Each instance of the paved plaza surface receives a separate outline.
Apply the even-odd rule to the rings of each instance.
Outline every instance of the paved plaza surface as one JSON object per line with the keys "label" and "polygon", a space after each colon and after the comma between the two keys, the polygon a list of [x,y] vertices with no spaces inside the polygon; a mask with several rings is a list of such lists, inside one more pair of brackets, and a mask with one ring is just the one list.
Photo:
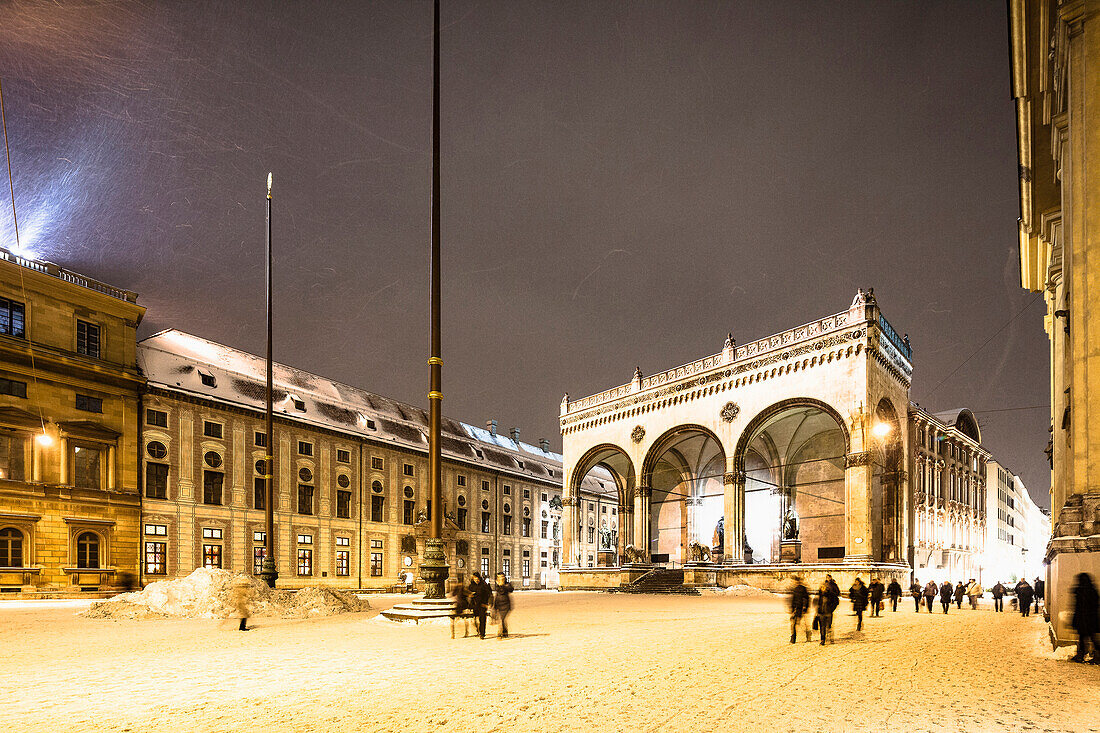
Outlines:
{"label": "paved plaza surface", "polygon": [[431,730],[474,731],[715,731],[738,730],[795,731],[1100,731],[1100,667],[1066,661],[1072,650],[1050,651],[1041,619],[983,609],[917,615],[907,599],[896,613],[866,620],[864,632],[856,632],[848,601],[842,599],[833,645],[789,641],[783,600],[772,598],[645,596],[621,594],[518,592],[509,640],[450,639],[447,626],[399,626],[376,616],[401,597],[372,598],[372,612],[301,621],[257,619],[251,633],[235,632],[236,621],[180,620],[120,621],[84,619],[75,615],[87,602],[0,603],[0,730],[23,731],[408,731]]}

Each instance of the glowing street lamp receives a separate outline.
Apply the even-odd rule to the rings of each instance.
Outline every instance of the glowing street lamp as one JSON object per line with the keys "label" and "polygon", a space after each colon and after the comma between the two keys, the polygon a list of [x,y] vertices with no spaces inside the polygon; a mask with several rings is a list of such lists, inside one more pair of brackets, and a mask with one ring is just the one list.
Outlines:
{"label": "glowing street lamp", "polygon": [[53,438],[47,433],[44,432],[37,435],[35,439],[38,444],[42,447],[50,447],[53,443]]}
{"label": "glowing street lamp", "polygon": [[892,432],[893,428],[891,424],[886,422],[876,422],[872,429],[873,435],[878,438],[884,438]]}

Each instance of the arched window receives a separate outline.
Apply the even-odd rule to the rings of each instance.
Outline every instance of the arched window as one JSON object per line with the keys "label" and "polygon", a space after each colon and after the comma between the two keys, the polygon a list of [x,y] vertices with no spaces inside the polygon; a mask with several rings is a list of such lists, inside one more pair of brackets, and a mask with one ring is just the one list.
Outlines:
{"label": "arched window", "polygon": [[77,537],[77,568],[100,568],[100,540],[98,535],[92,532],[84,532]]}
{"label": "arched window", "polygon": [[10,527],[0,530],[0,567],[23,567],[23,536],[21,531]]}

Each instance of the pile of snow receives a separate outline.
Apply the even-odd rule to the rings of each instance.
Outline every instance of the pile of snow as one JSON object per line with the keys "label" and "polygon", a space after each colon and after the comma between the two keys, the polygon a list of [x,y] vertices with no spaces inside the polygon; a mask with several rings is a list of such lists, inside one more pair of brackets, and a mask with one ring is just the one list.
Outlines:
{"label": "pile of snow", "polygon": [[143,590],[118,595],[108,600],[94,604],[81,615],[92,618],[117,619],[136,619],[174,617],[195,618],[239,618],[242,603],[247,604],[249,617],[304,618],[369,610],[369,604],[350,593],[329,588],[312,587],[297,591],[273,590],[260,580],[250,575],[218,569],[200,568],[183,578],[150,583]]}
{"label": "pile of snow", "polygon": [[724,588],[706,589],[711,593],[718,595],[740,597],[765,597],[770,598],[779,597],[776,593],[752,586],[741,584],[737,584]]}

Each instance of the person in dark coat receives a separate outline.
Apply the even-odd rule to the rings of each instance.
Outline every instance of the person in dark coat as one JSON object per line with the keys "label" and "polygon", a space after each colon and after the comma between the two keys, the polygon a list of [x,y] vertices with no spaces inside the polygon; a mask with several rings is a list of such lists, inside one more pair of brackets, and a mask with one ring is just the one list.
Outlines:
{"label": "person in dark coat", "polygon": [[467,590],[461,584],[457,584],[452,590],[451,594],[454,604],[451,619],[451,639],[455,638],[455,631],[456,621],[461,619],[464,627],[464,638],[469,636],[468,622],[470,607],[469,596]]}
{"label": "person in dark coat", "polygon": [[820,644],[825,646],[827,638],[831,638],[831,633],[833,614],[839,603],[840,596],[838,587],[831,575],[827,575],[825,580],[819,589],[815,601],[816,616],[813,624],[820,632]]}
{"label": "person in dark coat", "polygon": [[1033,589],[1025,579],[1021,579],[1016,586],[1015,590],[1018,601],[1018,605],[1022,616],[1026,617],[1030,615],[1030,610],[1033,597]]}
{"label": "person in dark coat", "polygon": [[870,598],[871,616],[880,616],[879,608],[885,593],[885,587],[881,581],[877,578],[873,578],[868,588]]}
{"label": "person in dark coat", "polygon": [[890,584],[886,587],[886,595],[891,599],[892,605],[892,612],[896,612],[898,603],[902,593],[902,588],[896,579],[892,579]]}
{"label": "person in dark coat", "polygon": [[1091,644],[1092,650],[1092,664],[1100,664],[1100,597],[1089,573],[1081,572],[1076,577],[1076,582],[1071,591],[1073,602],[1073,614],[1070,625],[1076,630],[1079,639],[1074,661],[1084,662],[1087,649]]}
{"label": "person in dark coat", "polygon": [[994,600],[995,612],[1003,612],[1003,599],[1008,590],[1005,587],[1001,582],[997,582],[991,591]]}
{"label": "person in dark coat", "polygon": [[[795,643],[799,626],[805,626],[804,618],[810,607],[810,598],[808,590],[800,576],[795,576],[789,604],[791,631],[790,643]],[[808,625],[805,629],[807,642],[813,639]]]}
{"label": "person in dark coat", "polygon": [[954,591],[954,595],[958,610],[961,609],[961,605],[966,593],[966,585],[961,581],[956,584]]}
{"label": "person in dark coat", "polygon": [[932,613],[934,601],[939,590],[938,586],[934,581],[930,580],[924,587],[924,596],[927,609],[929,613]]}
{"label": "person in dark coat", "polygon": [[1037,577],[1035,580],[1033,587],[1034,591],[1034,612],[1037,614],[1040,610],[1040,604],[1045,602],[1044,594],[1045,590],[1045,583],[1041,578]]}
{"label": "person in dark coat", "polygon": [[858,576],[849,590],[849,597],[852,603],[853,609],[857,618],[857,631],[862,629],[863,614],[867,607],[868,601],[868,588]]}
{"label": "person in dark coat", "polygon": [[943,609],[943,613],[947,614],[953,598],[954,592],[954,587],[949,581],[945,581],[940,587],[940,601]]}
{"label": "person in dark coat", "polygon": [[485,639],[486,624],[488,607],[492,600],[492,590],[481,574],[475,571],[472,575],[468,590],[469,601],[472,614],[476,620],[478,635],[481,639]]}
{"label": "person in dark coat", "polygon": [[910,586],[910,592],[915,604],[915,612],[919,613],[921,605],[923,593],[923,588],[918,579],[914,578],[914,579]]}
{"label": "person in dark coat", "polygon": [[498,638],[508,638],[507,617],[512,609],[511,595],[514,588],[503,573],[497,573],[492,603],[495,617],[499,625],[499,630]]}

